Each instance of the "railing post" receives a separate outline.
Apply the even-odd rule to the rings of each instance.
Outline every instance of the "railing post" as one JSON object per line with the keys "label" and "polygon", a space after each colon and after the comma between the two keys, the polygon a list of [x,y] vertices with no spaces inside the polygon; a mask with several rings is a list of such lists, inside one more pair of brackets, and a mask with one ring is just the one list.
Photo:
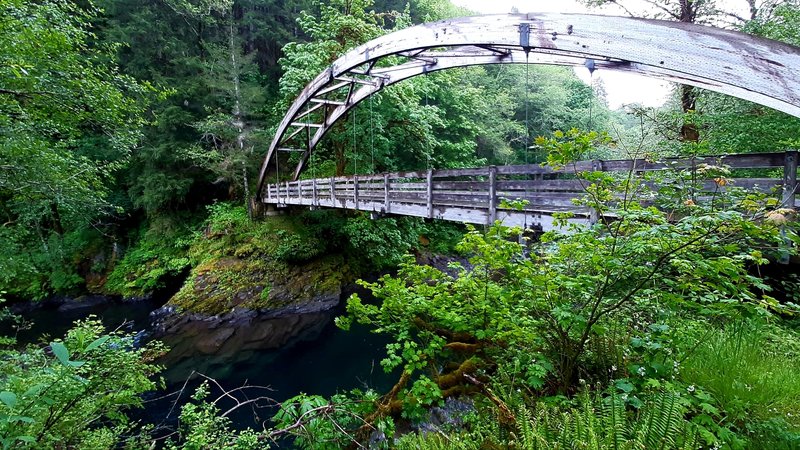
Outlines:
{"label": "railing post", "polygon": [[353,174],[354,195],[355,209],[359,209],[358,187],[358,179],[357,175]]}
{"label": "railing post", "polygon": [[[797,176],[798,160],[798,151],[794,150],[785,152],[784,169],[784,173],[782,185],[783,190],[782,201],[782,207],[795,209],[796,203]],[[781,234],[786,248],[781,249],[778,261],[781,264],[788,264],[790,261],[790,249],[792,245],[792,241],[787,237],[785,225],[781,225]]]}
{"label": "railing post", "polygon": [[330,189],[331,207],[335,207],[336,206],[335,185],[334,177],[332,176],[331,175],[330,184]]}
{"label": "railing post", "polygon": [[490,166],[488,169],[488,193],[489,197],[488,204],[488,225],[493,225],[497,219],[496,187],[497,166]]}
{"label": "railing post", "polygon": [[290,182],[288,181],[285,182],[286,186],[285,185],[286,189],[285,188],[286,195],[285,204],[289,204],[290,198]]}
{"label": "railing post", "polygon": [[312,205],[318,206],[317,191],[317,182],[316,178],[312,178]]}
{"label": "railing post", "polygon": [[384,214],[388,214],[389,212],[390,207],[389,200],[389,191],[390,187],[389,174],[385,172],[384,177]]}
{"label": "railing post", "polygon": [[433,172],[431,168],[427,172],[426,186],[427,188],[427,218],[433,218],[433,210],[432,187],[432,174]]}
{"label": "railing post", "polygon": [[785,152],[785,160],[783,182],[783,195],[782,202],[784,208],[795,208],[796,204],[797,176],[798,160],[798,151],[794,150]]}

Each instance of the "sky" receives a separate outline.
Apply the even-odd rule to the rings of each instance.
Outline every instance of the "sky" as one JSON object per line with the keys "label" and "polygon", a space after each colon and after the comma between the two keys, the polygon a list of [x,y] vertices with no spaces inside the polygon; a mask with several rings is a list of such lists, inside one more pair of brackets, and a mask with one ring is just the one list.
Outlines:
{"label": "sky", "polygon": [[[660,106],[668,99],[671,89],[671,83],[630,73],[610,70],[596,70],[592,77],[602,80],[606,90],[610,109],[616,109],[626,104],[638,103],[647,106]],[[625,15],[622,10],[612,7],[601,9],[594,8],[590,9],[574,0],[450,0],[455,4],[483,14],[508,13],[515,7],[521,12],[547,12],[584,13],[618,15]],[[721,0],[717,4],[738,13],[747,15],[747,8],[745,0]],[[587,85],[591,80],[588,70],[584,68],[576,68],[575,72]],[[631,0],[625,3],[634,5],[633,11],[642,11],[648,6],[639,0]],[[636,5],[636,1],[640,1],[641,5]]]}

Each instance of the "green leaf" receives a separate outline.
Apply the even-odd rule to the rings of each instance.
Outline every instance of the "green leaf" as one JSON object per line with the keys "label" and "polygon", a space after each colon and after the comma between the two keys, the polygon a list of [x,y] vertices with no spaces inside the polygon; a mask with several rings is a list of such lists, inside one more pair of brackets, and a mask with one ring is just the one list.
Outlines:
{"label": "green leaf", "polygon": [[34,419],[30,417],[26,416],[21,416],[18,415],[14,416],[10,416],[8,420],[11,422],[16,422],[33,423]]}
{"label": "green leaf", "polygon": [[111,337],[106,335],[99,338],[94,341],[88,345],[85,349],[86,352],[91,351],[99,347],[109,340],[110,338]]}
{"label": "green leaf", "polygon": [[61,363],[65,365],[69,365],[69,350],[65,347],[63,343],[57,342],[52,342],[50,345],[52,350],[54,354]]}
{"label": "green leaf", "polygon": [[621,391],[626,392],[624,393],[629,393],[633,391],[634,387],[629,381],[622,379],[620,380],[616,380],[615,382],[615,386]]}
{"label": "green leaf", "polygon": [[23,397],[28,397],[36,395],[45,387],[45,385],[41,383],[37,383],[29,388],[23,395]]}
{"label": "green leaf", "polygon": [[17,403],[17,398],[16,394],[8,391],[0,392],[0,400],[9,408],[14,408]]}

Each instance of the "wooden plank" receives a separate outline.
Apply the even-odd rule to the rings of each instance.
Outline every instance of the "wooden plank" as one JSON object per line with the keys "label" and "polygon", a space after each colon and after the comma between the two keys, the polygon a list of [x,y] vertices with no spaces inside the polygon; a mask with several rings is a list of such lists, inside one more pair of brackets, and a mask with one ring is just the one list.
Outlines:
{"label": "wooden plank", "polygon": [[464,169],[444,169],[436,170],[433,174],[435,178],[456,177],[469,176],[486,176],[485,168],[466,168]]}
{"label": "wooden plank", "polygon": [[435,190],[486,190],[486,182],[480,181],[436,181],[434,177],[433,188]]}
{"label": "wooden plank", "polygon": [[428,187],[427,181],[423,182],[411,182],[397,181],[393,181],[392,185],[395,190],[415,190],[426,191]]}
{"label": "wooden plank", "polygon": [[572,191],[570,192],[582,191],[589,183],[583,180],[571,179],[562,179],[558,180],[511,180],[507,181],[503,180],[497,182],[497,189],[505,191],[519,190],[522,191],[535,191],[539,190],[548,191]]}

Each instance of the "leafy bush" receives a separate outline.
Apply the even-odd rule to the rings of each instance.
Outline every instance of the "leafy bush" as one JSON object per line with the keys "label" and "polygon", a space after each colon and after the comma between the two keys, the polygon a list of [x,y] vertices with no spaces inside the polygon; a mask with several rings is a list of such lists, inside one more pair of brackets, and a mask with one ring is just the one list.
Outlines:
{"label": "leafy bush", "polygon": [[131,236],[131,247],[127,250],[108,276],[102,290],[108,293],[126,296],[142,296],[164,287],[167,279],[180,274],[190,268],[189,245],[193,238],[192,230],[197,220],[183,217],[175,219],[180,225],[172,226],[172,221],[168,219],[169,227],[162,221],[155,221],[144,225]]}
{"label": "leafy bush", "polygon": [[114,449],[130,428],[125,414],[128,409],[142,406],[141,394],[156,389],[161,383],[150,379],[162,369],[152,362],[164,351],[159,343],[151,343],[139,348],[134,346],[133,335],[117,332],[106,333],[98,320],[91,319],[77,323],[64,339],[52,342],[46,347],[32,346],[20,351],[6,345],[0,351],[0,439],[4,449],[26,445],[39,449],[70,448]]}
{"label": "leafy bush", "polygon": [[348,219],[342,231],[348,245],[350,253],[354,255],[360,255],[371,265],[370,269],[378,271],[390,267],[395,267],[401,262],[404,255],[418,244],[420,229],[417,222],[410,220],[389,218],[377,220],[370,220],[365,214],[361,214]]}

